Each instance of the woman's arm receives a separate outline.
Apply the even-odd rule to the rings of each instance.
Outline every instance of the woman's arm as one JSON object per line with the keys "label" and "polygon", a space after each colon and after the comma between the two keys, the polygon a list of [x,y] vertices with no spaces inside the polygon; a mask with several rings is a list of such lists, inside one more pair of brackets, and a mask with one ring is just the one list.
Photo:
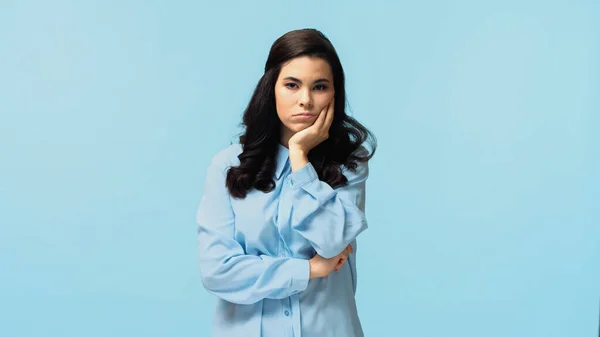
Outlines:
{"label": "woman's arm", "polygon": [[[318,175],[311,163],[307,161],[302,167],[295,170],[290,175],[290,186],[281,197],[292,204],[290,214],[278,214],[279,217],[285,217],[290,224],[292,229],[308,240],[319,255],[329,258],[338,254],[362,232],[368,227],[365,215],[365,187],[369,172],[368,167],[368,162],[361,163],[359,162],[355,171],[343,168],[342,173],[348,178],[348,185],[335,189],[328,184],[318,179]],[[356,153],[361,156],[365,154],[366,149],[362,146]],[[295,162],[294,154],[290,152],[290,160]]]}
{"label": "woman's arm", "polygon": [[199,206],[196,218],[198,226],[199,266],[202,282],[204,286],[208,291],[229,302],[241,304],[251,304],[266,298],[278,299],[287,297],[306,289],[310,275],[310,266],[308,260],[293,258],[286,258],[246,255],[243,248],[234,238],[234,216],[228,191],[225,185],[225,171],[227,167],[227,160],[222,152],[214,157],[212,162],[208,169],[203,195]]}

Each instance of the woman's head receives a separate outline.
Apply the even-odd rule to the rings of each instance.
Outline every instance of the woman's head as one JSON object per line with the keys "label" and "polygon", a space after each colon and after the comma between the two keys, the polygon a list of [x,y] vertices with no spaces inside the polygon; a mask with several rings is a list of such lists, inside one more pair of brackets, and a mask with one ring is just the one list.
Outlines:
{"label": "woman's head", "polygon": [[[281,140],[282,144],[287,146],[287,140],[292,134],[310,126],[314,121],[317,115],[335,96],[336,102],[342,112],[345,103],[344,74],[340,60],[331,42],[320,31],[313,29],[302,29],[288,32],[276,40],[272,46],[265,67],[265,74],[275,77],[274,94],[277,115],[280,122]],[[305,112],[311,114],[312,118],[296,118],[295,115]]]}
{"label": "woman's head", "polygon": [[[265,66],[264,73],[257,85],[243,116],[244,133],[239,137],[244,151],[239,155],[240,166],[230,169],[227,179],[227,184],[232,195],[236,197],[244,197],[247,191],[254,187],[265,192],[269,191],[275,186],[272,179],[278,143],[287,146],[287,141],[293,134],[310,126],[322,110],[331,100],[335,100],[334,111],[334,118],[329,131],[329,138],[310,151],[309,159],[319,174],[334,186],[347,182],[339,169],[339,164],[346,164],[352,167],[356,160],[369,160],[374,153],[375,147],[373,135],[363,126],[345,113],[345,78],[343,69],[337,53],[328,38],[316,29],[301,29],[288,32],[276,40],[271,47]],[[350,154],[369,138],[373,139],[371,156],[361,158]],[[306,117],[297,116],[303,112],[312,116]]]}
{"label": "woman's head", "polygon": [[[257,86],[249,105],[244,114],[243,124],[246,129],[246,140],[251,142],[256,138],[264,138],[266,133],[270,139],[276,136],[277,141],[287,147],[287,140],[293,134],[311,125],[315,118],[304,120],[292,117],[297,113],[308,112],[312,114],[317,113],[335,96],[335,107],[333,128],[339,118],[340,112],[344,114],[345,97],[344,72],[338,56],[331,42],[320,31],[313,29],[301,29],[288,32],[277,39],[272,45],[264,69],[264,73]],[[252,128],[258,123],[264,124],[259,128]]]}

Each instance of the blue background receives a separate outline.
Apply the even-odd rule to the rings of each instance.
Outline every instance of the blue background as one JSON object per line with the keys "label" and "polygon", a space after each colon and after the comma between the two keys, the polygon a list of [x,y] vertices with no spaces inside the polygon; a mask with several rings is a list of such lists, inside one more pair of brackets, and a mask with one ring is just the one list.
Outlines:
{"label": "blue background", "polygon": [[265,1],[259,2],[129,1],[2,1],[0,12],[0,336],[209,336],[214,298],[202,288],[197,267],[195,213],[211,156],[235,139],[243,111],[258,80],[272,42],[289,30],[313,26],[323,31],[335,45],[346,71],[349,112],[377,134],[380,146],[371,166],[366,205],[370,228],[359,237],[357,302],[366,336],[596,336],[598,332],[600,281],[600,5],[598,1],[447,1],[379,2]]}

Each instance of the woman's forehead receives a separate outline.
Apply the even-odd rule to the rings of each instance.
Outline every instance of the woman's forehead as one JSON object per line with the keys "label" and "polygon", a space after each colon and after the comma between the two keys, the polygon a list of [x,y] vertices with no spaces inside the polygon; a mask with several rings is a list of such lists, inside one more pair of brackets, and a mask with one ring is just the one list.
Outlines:
{"label": "woman's forehead", "polygon": [[305,80],[310,81],[320,78],[326,78],[330,79],[332,75],[330,66],[326,61],[320,58],[304,56],[300,57],[294,58],[283,65],[281,70],[280,77],[284,78],[289,76],[300,80],[304,82]]}

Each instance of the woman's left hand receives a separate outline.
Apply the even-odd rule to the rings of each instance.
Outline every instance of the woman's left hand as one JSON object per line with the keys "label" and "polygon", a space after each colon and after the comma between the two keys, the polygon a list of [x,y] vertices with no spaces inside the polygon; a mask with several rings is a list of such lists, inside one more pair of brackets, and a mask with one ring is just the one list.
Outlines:
{"label": "woman's left hand", "polygon": [[304,155],[308,155],[309,151],[325,140],[329,137],[329,129],[332,123],[334,115],[334,99],[332,99],[330,103],[324,107],[314,123],[309,127],[294,134],[288,141],[288,145],[290,152],[296,152],[301,153]]}

